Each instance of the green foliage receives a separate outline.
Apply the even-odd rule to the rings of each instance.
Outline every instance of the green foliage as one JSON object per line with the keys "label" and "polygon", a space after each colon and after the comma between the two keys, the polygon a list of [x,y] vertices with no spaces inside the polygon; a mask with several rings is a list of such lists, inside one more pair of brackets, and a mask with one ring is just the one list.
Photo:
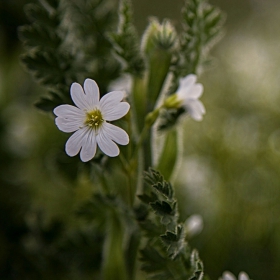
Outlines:
{"label": "green foliage", "polygon": [[147,273],[149,279],[179,279],[199,280],[203,279],[203,265],[196,250],[192,251],[186,241],[186,230],[184,224],[178,222],[179,214],[177,207],[177,203],[172,186],[169,182],[165,181],[162,175],[157,171],[150,169],[145,174],[146,189],[144,194],[139,196],[141,200],[147,207],[147,214],[145,218],[139,221],[139,223],[144,232],[147,239],[141,252],[142,269]]}
{"label": "green foliage", "polygon": [[[124,222],[130,222],[134,219],[134,215],[132,211],[128,207],[119,197],[112,195],[103,195],[99,193],[96,193],[79,209],[78,214],[85,218],[88,221],[93,221],[96,223],[104,224],[108,211],[117,212]],[[133,226],[136,226],[135,222]]]}
{"label": "green foliage", "polygon": [[78,212],[79,216],[85,218],[87,222],[94,225],[106,235],[106,241],[103,245],[103,253],[101,252],[103,260],[107,267],[105,273],[110,273],[103,279],[112,279],[112,275],[116,270],[111,267],[112,265],[125,266],[127,274],[123,271],[119,272],[124,274],[123,276],[119,275],[120,278],[114,277],[117,279],[126,279],[125,277],[132,279],[135,272],[135,263],[139,242],[139,231],[138,226],[135,220],[135,216],[133,212],[119,197],[99,194],[94,194],[89,201],[82,206]]}
{"label": "green foliage", "polygon": [[70,101],[69,94],[70,85],[75,81],[83,81],[87,76],[97,80],[100,87],[101,93],[105,92],[110,81],[118,77],[119,73],[119,65],[110,52],[110,44],[103,30],[110,30],[114,23],[113,5],[104,5],[104,3],[111,3],[110,0],[106,1],[95,0],[62,1],[54,0],[52,1],[39,1],[35,4],[30,4],[26,7],[26,11],[30,24],[19,28],[19,35],[26,48],[26,53],[22,55],[22,60],[28,70],[34,75],[35,79],[49,91],[49,95],[40,99],[36,104],[38,108],[46,111],[51,110],[59,104]]}
{"label": "green foliage", "polygon": [[[49,96],[41,98],[35,105],[39,108],[48,112],[61,103],[69,103],[69,88],[72,82],[81,82],[88,77],[97,80],[103,94],[111,81],[119,76],[120,71],[128,72],[133,78],[132,95],[135,108],[131,118],[132,124],[128,125],[132,139],[137,141],[137,132],[134,138],[134,121],[138,122],[140,136],[136,148],[140,150],[133,153],[131,146],[118,158],[105,162],[103,156],[94,158],[89,178],[94,188],[100,188],[100,193],[95,193],[87,203],[78,212],[77,219],[78,225],[73,234],[77,237],[84,226],[89,227],[94,241],[99,244],[89,259],[95,263],[90,272],[94,279],[134,279],[137,256],[140,242],[142,267],[150,279],[177,279],[200,280],[205,279],[203,275],[203,265],[196,251],[192,251],[187,242],[187,230],[185,225],[179,221],[179,215],[177,203],[172,185],[164,179],[160,173],[150,168],[146,174],[144,187],[138,175],[152,163],[151,128],[147,127],[147,133],[141,133],[146,114],[153,110],[164,87],[168,74],[173,73],[172,87],[176,87],[179,78],[190,73],[196,73],[204,61],[206,52],[217,37],[222,20],[221,14],[201,0],[191,0],[187,2],[183,17],[183,29],[178,42],[176,32],[170,21],[164,21],[153,39],[150,51],[146,50],[145,57],[134,27],[130,0],[120,0],[118,31],[114,31],[116,10],[113,1],[95,0],[45,0],[28,6],[26,12],[31,23],[20,28],[20,36],[26,48],[26,52],[22,57],[22,61],[38,82],[47,89]],[[53,258],[53,254],[63,257],[62,266],[68,259],[68,252],[72,238],[64,238],[70,232],[67,228],[57,232],[57,237],[50,242],[54,247],[53,251],[47,252],[46,259]],[[159,128],[164,129],[172,127],[185,109],[172,110],[164,112]],[[143,187],[144,191],[139,197],[143,203],[137,209],[133,209],[133,194]],[[170,158],[172,167],[164,165],[163,169],[169,168],[168,179],[177,160],[177,150]],[[79,268],[74,267],[73,277],[83,278],[83,273],[79,273]],[[62,157],[54,160],[64,164],[66,172],[72,173]],[[107,186],[120,187],[123,193],[113,191]],[[111,171],[115,170],[107,180],[104,167]],[[174,136],[166,145],[176,142],[178,136]],[[115,57],[116,55],[123,64],[123,69]],[[130,194],[124,194],[127,186]],[[85,261],[85,255],[81,254],[81,259]],[[124,155],[129,155],[127,162]],[[129,202],[124,202],[129,195]],[[47,241],[42,247],[47,247]],[[138,186],[133,186],[136,181]]]}
{"label": "green foliage", "polygon": [[[222,27],[225,20],[225,15],[217,8],[207,3],[207,0],[186,0],[182,13],[182,26],[183,30],[179,37],[179,44],[177,53],[174,56],[174,62],[171,68],[173,75],[172,81],[168,93],[171,94],[176,92],[179,83],[179,79],[189,74],[198,74],[201,72],[202,68],[208,61],[208,54],[210,50],[219,39],[222,33]],[[159,127],[159,130],[163,130],[171,128],[176,124],[179,118],[185,111],[181,108],[178,109],[168,110],[161,115],[161,119]]]}
{"label": "green foliage", "polygon": [[207,3],[207,0],[186,0],[182,13],[182,24],[183,30],[180,36],[180,44],[173,73],[174,75],[174,79],[169,93],[173,93],[176,91],[178,84],[178,79],[192,73],[192,74],[196,74],[201,71],[201,66],[204,65],[207,60],[207,56],[211,48],[218,40],[221,34],[221,29],[225,20],[225,15],[217,8]]}
{"label": "green foliage", "polygon": [[178,132],[175,128],[174,130],[171,130],[166,133],[164,142],[160,157],[157,164],[157,169],[163,174],[166,179],[166,180],[170,180],[171,177],[176,166],[177,161],[178,159],[179,153],[178,136],[179,138]]}
{"label": "green foliage", "polygon": [[139,43],[137,36],[136,30],[133,24],[132,11],[130,0],[122,0],[120,4],[119,13],[119,22],[118,31],[115,33],[111,33],[110,37],[113,44],[115,53],[121,60],[124,64],[124,71],[136,76],[141,76],[145,68],[144,60],[140,52]]}
{"label": "green foliage", "polygon": [[111,50],[112,46],[108,38],[108,33],[115,29],[116,21],[116,2],[112,0],[70,0],[65,2],[63,6],[67,12],[65,16],[67,20],[67,26],[63,26],[71,36],[69,44],[70,44],[75,54],[75,59],[79,62],[77,71],[79,71],[78,81],[83,82],[85,78],[90,77],[97,81],[101,94],[107,93],[108,84],[119,76],[120,69],[120,65],[113,55]]}
{"label": "green foliage", "polygon": [[177,122],[180,117],[186,112],[184,108],[182,107],[177,109],[166,110],[162,113],[160,117],[160,121],[158,129],[161,130],[166,130],[172,128]]}
{"label": "green foliage", "polygon": [[61,24],[62,13],[59,7],[59,1],[52,1],[52,3],[46,2],[46,6],[41,2],[34,4],[29,4],[26,8],[26,13],[31,24],[19,28],[19,35],[27,50],[22,59],[28,70],[32,72],[37,81],[43,85],[57,92],[63,96],[67,94],[71,75],[71,61],[74,59],[70,52],[62,48],[64,37],[60,34],[61,30],[60,22]]}

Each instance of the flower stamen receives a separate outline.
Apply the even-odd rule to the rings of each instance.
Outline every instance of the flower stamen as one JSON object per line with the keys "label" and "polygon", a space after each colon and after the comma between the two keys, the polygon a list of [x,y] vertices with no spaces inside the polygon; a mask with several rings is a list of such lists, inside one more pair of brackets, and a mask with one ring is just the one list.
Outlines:
{"label": "flower stamen", "polygon": [[101,111],[99,109],[95,109],[95,110],[87,112],[86,115],[85,125],[89,126],[90,128],[97,129],[100,127],[104,120]]}

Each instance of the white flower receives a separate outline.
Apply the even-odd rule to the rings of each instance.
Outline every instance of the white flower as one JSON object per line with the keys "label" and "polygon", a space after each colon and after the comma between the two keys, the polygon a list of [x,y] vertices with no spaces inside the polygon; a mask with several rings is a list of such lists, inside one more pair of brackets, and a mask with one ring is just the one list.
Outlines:
{"label": "white flower", "polygon": [[191,237],[198,234],[202,231],[203,227],[203,220],[201,215],[197,214],[191,216],[185,221],[186,229],[187,227],[188,236]]}
{"label": "white flower", "polygon": [[[219,279],[221,280],[236,280],[236,277],[230,272],[227,271],[223,273],[222,278]],[[238,278],[238,280],[250,280],[248,275],[244,272],[240,272]]]}
{"label": "white flower", "polygon": [[121,118],[129,112],[130,105],[126,102],[121,102],[124,96],[124,92],[120,91],[112,91],[105,95],[99,100],[100,96],[98,86],[94,80],[90,79],[86,79],[84,82],[84,90],[79,83],[73,83],[70,90],[71,98],[77,107],[70,105],[60,105],[54,109],[54,114],[58,117],[54,120],[57,126],[62,132],[75,132],[68,140],[65,147],[66,153],[70,156],[76,156],[80,151],[80,157],[83,162],[87,162],[93,158],[96,152],[97,145],[107,156],[114,157],[119,155],[119,149],[116,143],[123,145],[127,145],[129,142],[129,138],[126,132],[120,128],[107,122],[108,121],[113,121]]}
{"label": "white flower", "polygon": [[179,87],[177,92],[176,94],[181,103],[181,106],[183,106],[189,114],[194,120],[198,121],[202,120],[202,115],[206,113],[205,108],[201,101],[197,100],[202,95],[203,91],[203,85],[198,83],[196,83],[197,78],[195,74],[190,74],[185,77],[180,79],[179,83]]}

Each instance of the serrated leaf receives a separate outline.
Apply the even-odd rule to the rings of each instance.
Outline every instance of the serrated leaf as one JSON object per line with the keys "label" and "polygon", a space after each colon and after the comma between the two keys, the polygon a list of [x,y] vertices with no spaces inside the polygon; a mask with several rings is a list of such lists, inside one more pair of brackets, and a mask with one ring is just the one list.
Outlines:
{"label": "serrated leaf", "polygon": [[54,86],[61,83],[64,84],[64,75],[63,68],[67,69],[61,65],[60,64],[59,58],[55,55],[51,53],[39,52],[39,51],[35,53],[30,55],[28,54],[22,56],[21,58],[24,64],[33,72],[35,77],[42,83],[46,85],[54,85]]}
{"label": "serrated leaf", "polygon": [[150,168],[144,175],[146,184],[145,195],[155,189],[161,199],[151,203],[145,202],[154,210],[154,214],[150,213],[145,219],[141,221],[140,225],[145,237],[147,238],[147,244],[141,251],[142,268],[148,275],[148,279],[160,280],[189,279],[196,277],[195,280],[201,280],[203,276],[203,269],[202,262],[198,259],[198,255],[193,252],[191,261],[190,253],[190,249],[186,241],[186,234],[185,225],[177,223],[179,215],[175,198],[173,194],[173,189],[171,184],[164,180],[163,176],[157,171]]}
{"label": "serrated leaf", "polygon": [[59,25],[59,21],[58,17],[46,9],[42,6],[37,4],[30,3],[25,6],[25,12],[28,18],[31,22],[36,22],[49,28],[52,29],[58,26]]}
{"label": "serrated leaf", "polygon": [[180,226],[177,226],[177,230],[176,232],[166,231],[167,232],[163,235],[161,235],[161,238],[164,243],[168,246],[167,250],[170,258],[175,259],[180,253],[184,253],[186,250],[186,244],[185,238],[186,236],[184,228]]}
{"label": "serrated leaf", "polygon": [[51,111],[53,111],[54,108],[63,103],[63,101],[61,97],[57,94],[54,92],[50,92],[51,97],[43,97],[38,101],[34,104],[38,109],[48,112]]}
{"label": "serrated leaf", "polygon": [[147,204],[151,203],[157,200],[159,198],[154,194],[156,193],[151,192],[150,194],[146,194],[138,195],[138,198],[143,202]]}
{"label": "serrated leaf", "polygon": [[173,190],[170,183],[166,181],[161,182],[163,183],[159,182],[156,184],[152,185],[153,188],[157,190],[160,194],[163,194],[167,198],[172,199],[173,197]]}
{"label": "serrated leaf", "polygon": [[174,69],[174,78],[170,90],[169,89],[170,94],[176,91],[178,84],[178,77],[183,77],[189,74],[196,74],[200,69],[204,60],[206,59],[210,49],[217,41],[219,34],[221,34],[221,28],[224,22],[225,17],[218,8],[208,4],[207,0],[202,0],[198,1],[194,0],[187,0],[182,12],[183,20],[182,22],[183,30],[180,37],[180,50],[178,53],[176,66]]}
{"label": "serrated leaf", "polygon": [[170,216],[174,214],[173,207],[168,203],[164,201],[155,201],[157,202],[150,203],[150,204],[152,208],[158,215],[163,216],[170,215]]}
{"label": "serrated leaf", "polygon": [[115,53],[120,59],[124,66],[124,71],[132,74],[137,76],[141,76],[145,68],[144,60],[141,54],[139,46],[139,42],[137,34],[136,29],[133,24],[132,15],[132,10],[130,0],[123,0],[120,2],[119,15],[119,24],[118,29],[116,33],[110,33],[109,37],[114,47]]}
{"label": "serrated leaf", "polygon": [[160,270],[162,270],[162,267],[164,267],[166,263],[166,261],[153,247],[149,246],[148,245],[145,249],[141,250],[141,260],[144,261],[143,266],[142,264],[142,269],[147,272],[152,272]]}
{"label": "serrated leaf", "polygon": [[[54,49],[58,48],[58,47],[61,42],[60,38],[54,33],[49,31],[49,29],[43,27],[36,24],[29,26],[27,25],[19,28],[19,35],[22,40],[27,46],[34,47],[41,49],[47,49],[49,48]],[[49,43],[47,46],[45,43],[47,40]]]}
{"label": "serrated leaf", "polygon": [[59,7],[60,1],[61,0],[46,0],[46,1],[53,9],[57,9]]}
{"label": "serrated leaf", "polygon": [[191,279],[194,280],[202,280],[204,275],[203,270],[204,270],[202,261],[200,260],[199,255],[197,250],[193,250],[191,256],[191,264],[193,271],[193,275]]}
{"label": "serrated leaf", "polygon": [[163,176],[157,171],[151,168],[149,168],[149,170],[144,172],[144,178],[147,183],[151,185],[157,184],[159,182],[163,182],[164,180]]}
{"label": "serrated leaf", "polygon": [[155,223],[150,220],[146,219],[145,221],[139,223],[140,227],[144,230],[146,236],[151,237],[155,237],[160,235],[164,230],[164,226],[159,226],[159,225]]}

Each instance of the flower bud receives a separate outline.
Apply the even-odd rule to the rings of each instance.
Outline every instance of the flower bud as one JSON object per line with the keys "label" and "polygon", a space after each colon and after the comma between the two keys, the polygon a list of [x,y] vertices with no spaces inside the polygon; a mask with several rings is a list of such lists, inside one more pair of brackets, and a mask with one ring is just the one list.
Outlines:
{"label": "flower bud", "polygon": [[167,109],[176,109],[182,106],[183,103],[181,99],[179,99],[177,94],[173,94],[169,96],[165,99],[165,100],[163,104],[163,107]]}
{"label": "flower bud", "polygon": [[146,126],[147,124],[150,127],[154,124],[157,119],[159,115],[159,109],[157,109],[152,112],[148,113],[145,119]]}
{"label": "flower bud", "polygon": [[185,222],[186,228],[187,228],[188,236],[191,237],[198,234],[202,231],[203,227],[203,220],[201,216],[197,214],[189,217]]}
{"label": "flower bud", "polygon": [[149,106],[148,111],[152,111],[161,91],[166,78],[169,71],[172,58],[173,54],[175,50],[177,39],[176,32],[174,28],[171,23],[166,19],[161,25],[156,18],[152,18],[150,23],[144,35],[142,43],[142,48],[147,56],[148,73],[147,94],[147,103]]}

